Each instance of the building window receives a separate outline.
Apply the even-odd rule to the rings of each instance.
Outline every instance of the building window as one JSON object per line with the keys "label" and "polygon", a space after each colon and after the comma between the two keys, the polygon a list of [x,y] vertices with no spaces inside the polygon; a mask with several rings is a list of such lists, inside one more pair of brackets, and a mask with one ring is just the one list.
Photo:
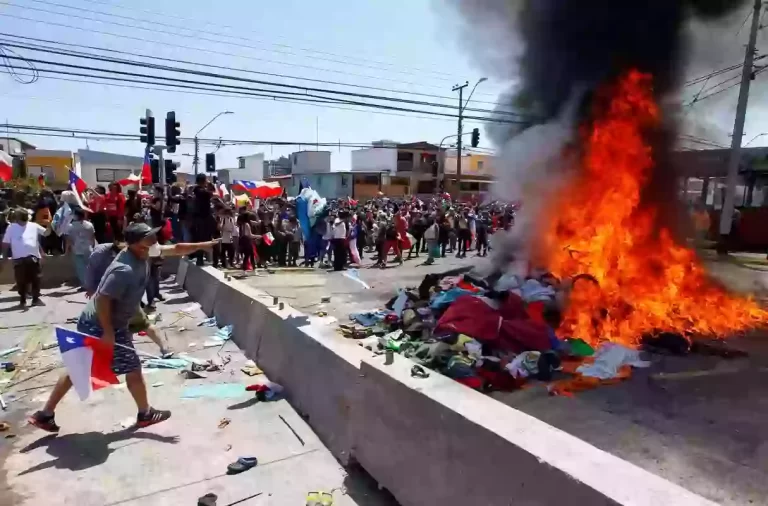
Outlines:
{"label": "building window", "polygon": [[51,166],[27,166],[27,173],[28,177],[32,177],[37,178],[42,175],[46,181],[53,181],[55,177],[55,172]]}
{"label": "building window", "polygon": [[478,161],[477,164],[477,169],[478,171],[482,171],[483,170],[484,162],[482,161]]}
{"label": "building window", "polygon": [[240,169],[244,169],[245,167],[245,159],[241,157],[239,158],[238,159],[238,168]]}
{"label": "building window", "polygon": [[341,187],[343,188],[347,188],[348,186],[348,176],[344,175],[342,175],[341,178]]}
{"label": "building window", "polygon": [[114,169],[110,169],[96,168],[96,177],[97,183],[109,183],[119,181],[126,178],[133,173],[129,170]]}
{"label": "building window", "polygon": [[357,174],[359,175],[354,175],[354,184],[374,185],[379,186],[379,175],[361,175]]}

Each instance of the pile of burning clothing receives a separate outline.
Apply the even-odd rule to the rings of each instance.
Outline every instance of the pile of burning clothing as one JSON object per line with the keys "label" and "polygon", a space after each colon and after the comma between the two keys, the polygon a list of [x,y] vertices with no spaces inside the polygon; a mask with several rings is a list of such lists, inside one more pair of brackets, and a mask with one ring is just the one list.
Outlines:
{"label": "pile of burning clothing", "polygon": [[391,350],[411,359],[419,366],[437,371],[471,388],[484,391],[517,389],[534,380],[546,382],[552,395],[567,395],[603,384],[620,381],[630,376],[632,367],[647,367],[649,363],[641,360],[638,351],[613,343],[605,343],[595,349],[579,338],[559,339],[556,334],[562,318],[560,311],[569,289],[548,272],[534,272],[524,278],[513,275],[496,276],[492,279],[476,277],[465,268],[441,274],[428,274],[418,288],[402,290],[386,304],[386,309],[349,315],[354,324],[340,326],[341,332],[347,337],[359,340],[361,345],[379,354]]}

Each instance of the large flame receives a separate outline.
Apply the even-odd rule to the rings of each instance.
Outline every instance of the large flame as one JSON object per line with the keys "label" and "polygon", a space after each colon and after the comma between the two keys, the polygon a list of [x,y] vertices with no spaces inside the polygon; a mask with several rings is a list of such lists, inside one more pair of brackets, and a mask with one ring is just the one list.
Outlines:
{"label": "large flame", "polygon": [[612,86],[608,100],[598,100],[594,118],[582,130],[581,175],[559,195],[545,226],[544,240],[549,268],[557,277],[566,278],[586,273],[591,275],[599,282],[599,287],[589,280],[576,282],[564,319],[563,333],[584,339],[594,344],[607,340],[635,346],[643,334],[668,331],[691,335],[727,336],[735,332],[768,321],[768,314],[753,301],[731,295],[710,280],[693,251],[676,243],[668,230],[654,227],[655,210],[640,206],[640,192],[647,182],[654,163],[653,150],[643,137],[659,125],[660,111],[653,94],[651,75],[632,70]]}

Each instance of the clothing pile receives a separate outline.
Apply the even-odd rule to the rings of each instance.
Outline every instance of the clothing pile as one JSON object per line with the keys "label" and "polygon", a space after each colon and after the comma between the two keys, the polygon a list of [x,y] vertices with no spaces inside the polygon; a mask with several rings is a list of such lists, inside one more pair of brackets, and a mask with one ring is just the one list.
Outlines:
{"label": "clothing pile", "polygon": [[435,370],[467,386],[482,391],[519,389],[531,380],[548,382],[551,395],[570,395],[575,392],[628,378],[632,367],[647,367],[649,363],[641,360],[637,351],[614,343],[607,343],[595,349],[580,338],[560,339],[555,332],[561,320],[560,306],[561,284],[548,272],[532,272],[525,278],[509,275],[481,280],[465,268],[446,273],[427,275],[418,288],[400,290],[386,305],[385,309],[349,315],[353,323],[339,326],[343,336],[358,340],[360,345],[377,353],[398,353],[412,360],[419,366]]}

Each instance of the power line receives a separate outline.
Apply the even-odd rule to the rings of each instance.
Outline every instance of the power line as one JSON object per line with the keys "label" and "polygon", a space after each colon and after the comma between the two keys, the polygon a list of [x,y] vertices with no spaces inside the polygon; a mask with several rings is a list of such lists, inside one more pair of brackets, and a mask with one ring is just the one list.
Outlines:
{"label": "power line", "polygon": [[[317,71],[326,72],[377,80],[422,87],[426,87],[445,90],[445,86],[432,85],[421,82],[404,81],[400,79],[394,79],[386,77],[355,73],[343,70],[332,69],[269,59],[197,47],[165,42],[100,30],[89,27],[71,25],[52,21],[36,19],[23,16],[0,12],[0,16],[52,26],[67,28],[85,32],[89,34],[98,34],[146,43],[158,44],[164,46],[185,49],[196,52],[201,52],[276,64],[309,69]],[[492,95],[487,93],[477,93],[484,95]]]}
{"label": "power line", "polygon": [[[689,107],[706,99],[719,94],[740,85],[740,82],[734,84],[720,90],[713,92],[701,97],[696,100],[689,103],[686,105]],[[768,68],[768,67],[763,67],[753,73],[755,77],[761,73]]]}
{"label": "power line", "polygon": [[[442,117],[454,118],[459,116],[455,114],[429,111],[362,102],[351,101],[306,95],[312,98],[305,98],[299,94],[287,92],[279,92],[271,90],[263,90],[268,93],[254,93],[248,92],[251,88],[237,86],[161,77],[125,72],[118,72],[124,75],[130,75],[145,78],[142,80],[138,80],[108,76],[88,74],[55,69],[39,68],[38,72],[60,74],[100,79],[119,82],[146,83],[146,79],[175,81],[171,83],[157,82],[150,83],[182,89],[195,89],[221,91],[226,91],[232,94],[271,98],[289,99],[304,102],[310,102],[323,104],[336,103],[362,106],[371,108],[405,112],[411,112]],[[476,120],[484,122],[503,123],[526,123],[521,121],[499,120],[500,119],[469,116],[463,116],[468,120]],[[192,86],[185,84],[178,84],[178,82],[185,83],[201,84],[207,86],[234,88],[236,90],[220,90],[216,88],[209,88]],[[283,93],[294,96],[274,95],[274,93]],[[116,72],[102,69],[95,69],[104,72]],[[31,60],[40,63],[41,60]],[[82,66],[71,66],[76,68]],[[112,83],[103,82],[108,85]]]}
{"label": "power line", "polygon": [[[3,42],[3,45],[34,51],[90,60],[180,73],[219,79],[251,83],[281,88],[285,88],[307,92],[319,93],[367,99],[396,102],[423,106],[453,109],[457,106],[440,103],[430,102],[378,95],[366,94],[334,89],[310,87],[242,77],[158,64],[120,58],[114,58],[91,53],[20,43]],[[489,114],[502,114],[514,117],[524,117],[523,114],[511,111],[503,111],[472,108],[464,108],[464,110]]]}
{"label": "power line", "polygon": [[[349,55],[300,47],[279,43],[270,43],[277,46],[290,48],[313,53],[339,57],[366,60],[385,65],[396,65],[394,63],[372,60],[367,58],[360,58],[350,57]],[[88,4],[95,4],[114,8],[132,12],[142,12],[146,14],[168,18],[170,15],[166,13],[144,9],[133,7],[135,6],[128,7],[103,1],[89,0]],[[203,22],[206,26],[210,26],[229,31],[239,31],[244,28],[240,26],[225,25],[220,23],[213,23],[207,20],[204,20],[180,16],[174,13],[173,18],[179,21],[185,22],[198,23]],[[419,71],[425,70],[418,67],[407,67]],[[447,77],[450,74],[444,73]]]}
{"label": "power line", "polygon": [[[198,81],[130,72],[31,58],[24,58],[30,62],[40,64],[127,76],[138,77],[151,80],[170,81],[176,83],[194,84],[239,90],[263,92],[284,96],[307,97],[345,104],[380,108],[405,112],[413,112],[448,117],[458,117],[458,114],[419,110],[380,104],[316,95],[308,93],[312,91],[316,92],[368,98],[381,101],[391,101],[409,104],[423,105],[429,107],[451,107],[445,104],[438,104],[385,97],[348,93],[335,90],[325,90],[264,82],[260,82],[269,86],[284,87],[305,91],[304,93],[239,86],[228,84]],[[115,61],[115,63],[130,64],[137,66],[223,79],[258,83],[261,81],[233,77],[157,65],[146,64],[137,62]],[[473,119],[499,123],[529,123],[521,120],[509,120],[487,117],[464,116],[468,119]],[[109,76],[87,75],[57,70],[59,73],[84,77],[109,78]],[[38,72],[51,72],[54,70],[40,68]],[[20,57],[7,56],[11,59],[20,59]],[[494,111],[480,111],[490,113]]]}
{"label": "power line", "polygon": [[[61,127],[15,124],[0,124],[1,128],[8,130],[27,131],[31,132],[16,132],[25,135],[37,135],[33,132],[39,132],[41,136],[47,134],[59,136],[63,134],[71,134],[66,136],[72,138],[77,135],[88,136],[95,136],[105,140],[130,141],[139,141],[140,135],[134,134],[77,129]],[[326,147],[369,148],[374,147],[388,149],[398,149],[397,144],[391,145],[380,145],[369,142],[320,142],[303,140],[303,141],[252,140],[213,138],[198,138],[199,143],[215,145],[272,145],[276,146],[313,145]],[[179,137],[184,142],[195,142],[193,137]]]}
{"label": "power line", "polygon": [[[456,97],[410,91],[347,83],[336,81],[309,78],[254,70],[250,69],[224,66],[208,63],[162,57],[153,55],[151,60],[155,60],[192,65],[203,66],[210,68],[277,77],[317,83],[343,86],[402,94],[450,100],[454,101]],[[22,39],[50,44],[95,50],[99,51],[136,57],[146,57],[137,53],[81,44],[77,44],[0,32],[0,36],[9,37],[9,42],[14,42],[18,39]],[[500,106],[507,105],[497,102],[472,100],[477,103]]]}
{"label": "power line", "polygon": [[[277,44],[241,36],[234,36],[224,33],[196,28],[192,28],[166,23],[157,22],[157,17],[150,21],[138,18],[58,3],[41,0],[27,0],[37,3],[91,14],[95,14],[142,23],[151,23],[153,28],[136,27],[135,25],[117,25],[153,31],[156,26],[178,29],[194,33],[190,35],[184,35],[172,32],[167,33],[183,37],[193,37],[198,40],[202,40],[224,44],[228,44],[262,51],[266,51],[295,56],[299,56],[295,52],[273,49],[260,49],[251,45],[236,44],[202,38],[198,35],[205,34],[237,40],[243,40],[261,44],[300,50],[311,54],[324,56],[312,56],[313,59],[349,65],[351,59],[357,60],[364,63],[353,64],[358,66],[381,70],[380,66],[369,64],[385,65],[389,67],[397,67],[397,64],[380,62],[374,60],[351,57],[347,55],[341,55],[303,48],[297,48],[284,44]],[[409,72],[394,70],[389,71],[410,75],[414,75],[414,71],[420,73],[428,73],[443,76],[440,80],[455,81],[456,78],[447,73],[423,69],[415,69]],[[113,22],[89,18],[83,18],[95,21],[116,24]],[[77,17],[70,14],[55,13],[71,17]],[[337,58],[344,58],[344,60],[329,58],[325,56],[333,56]],[[18,5],[5,3],[12,6],[23,7]]]}

